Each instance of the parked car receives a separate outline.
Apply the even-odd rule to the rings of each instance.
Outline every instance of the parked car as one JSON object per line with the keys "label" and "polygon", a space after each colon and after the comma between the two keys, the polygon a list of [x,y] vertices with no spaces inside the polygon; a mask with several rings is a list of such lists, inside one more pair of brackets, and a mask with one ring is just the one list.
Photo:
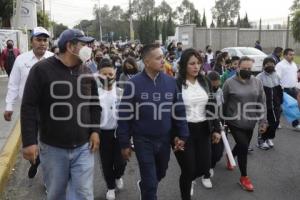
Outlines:
{"label": "parked car", "polygon": [[231,57],[234,56],[238,56],[240,57],[247,56],[253,59],[254,60],[254,64],[252,70],[253,73],[256,74],[262,71],[263,61],[267,56],[265,53],[255,48],[251,47],[230,47],[220,50],[223,52],[228,52]]}

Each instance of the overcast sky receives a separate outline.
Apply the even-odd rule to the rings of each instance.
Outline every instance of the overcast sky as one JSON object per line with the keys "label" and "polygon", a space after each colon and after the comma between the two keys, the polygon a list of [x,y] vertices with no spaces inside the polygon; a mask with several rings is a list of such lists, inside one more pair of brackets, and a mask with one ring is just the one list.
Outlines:
{"label": "overcast sky", "polygon": [[[51,10],[51,15],[53,20],[59,23],[62,23],[71,27],[72,27],[80,22],[80,20],[87,19],[93,19],[93,15],[92,13],[93,7],[96,3],[98,4],[99,0],[46,0],[46,10]],[[285,21],[289,13],[289,9],[292,4],[293,0],[240,0],[241,4],[241,17],[243,17],[247,11],[248,17],[250,21],[256,21],[262,18],[265,24],[279,23]],[[211,22],[211,9],[214,5],[215,1],[211,0],[191,0],[195,6],[200,12],[202,15],[204,8],[207,15],[209,25]],[[105,3],[111,7],[114,5],[120,5],[124,10],[128,8],[128,4],[129,0],[101,0],[102,7]],[[181,4],[182,0],[167,0],[165,1],[174,8],[174,9]],[[156,5],[159,5],[162,0],[156,0]]]}

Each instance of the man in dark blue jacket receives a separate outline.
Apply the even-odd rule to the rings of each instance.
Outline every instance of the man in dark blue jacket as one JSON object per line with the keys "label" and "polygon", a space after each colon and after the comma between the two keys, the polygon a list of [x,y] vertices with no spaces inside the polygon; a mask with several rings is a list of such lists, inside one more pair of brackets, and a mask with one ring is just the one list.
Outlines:
{"label": "man in dark blue jacket", "polygon": [[[158,45],[152,44],[144,47],[142,51],[142,57],[145,64],[144,71],[132,78],[125,88],[123,98],[119,108],[118,135],[119,140],[122,150],[123,157],[128,160],[131,154],[130,143],[130,137],[133,137],[136,155],[138,161],[141,177],[141,181],[138,182],[141,192],[142,200],[157,200],[157,187],[159,182],[166,174],[170,157],[170,144],[171,138],[175,137],[174,141],[175,145],[175,151],[180,150],[184,150],[185,141],[189,135],[187,125],[185,108],[174,79],[163,73],[163,53]],[[174,137],[172,134],[171,128],[178,130],[178,134]]]}

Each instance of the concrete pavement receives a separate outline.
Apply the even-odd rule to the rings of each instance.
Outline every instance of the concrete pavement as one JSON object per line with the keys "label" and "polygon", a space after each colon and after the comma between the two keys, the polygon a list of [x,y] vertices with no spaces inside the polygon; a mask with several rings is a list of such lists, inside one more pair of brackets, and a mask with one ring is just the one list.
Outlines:
{"label": "concrete pavement", "polygon": [[[224,159],[219,162],[215,170],[215,177],[212,179],[213,183],[213,189],[207,190],[202,187],[200,178],[195,187],[195,195],[193,199],[230,200],[237,200],[241,199],[246,200],[296,200],[300,199],[300,150],[299,146],[300,142],[300,132],[296,132],[292,130],[285,124],[283,129],[279,130],[275,142],[275,148],[267,151],[260,150],[255,147],[254,152],[249,155],[249,164],[248,169],[250,178],[252,178],[255,188],[255,192],[251,193],[243,191],[237,183],[239,178],[239,172],[237,168],[232,172],[226,170]],[[27,170],[29,166],[28,162],[22,159],[20,153],[15,170],[3,195],[2,199],[17,200],[24,199],[37,200],[44,199],[45,195],[40,172],[35,179],[31,180],[27,179]],[[167,175],[165,179],[159,184],[158,199],[163,200],[180,200],[180,194],[178,180],[179,180],[180,170],[176,161],[172,153],[172,156]],[[135,156],[133,156],[127,167],[125,175],[125,189],[117,193],[117,199],[122,200],[136,200],[139,198],[136,183],[139,178],[139,172]],[[106,187],[101,173],[99,161],[99,154],[96,155],[95,178],[94,191],[96,200],[105,200]],[[256,140],[256,133],[252,141],[253,147]],[[230,137],[231,144],[233,139]]]}

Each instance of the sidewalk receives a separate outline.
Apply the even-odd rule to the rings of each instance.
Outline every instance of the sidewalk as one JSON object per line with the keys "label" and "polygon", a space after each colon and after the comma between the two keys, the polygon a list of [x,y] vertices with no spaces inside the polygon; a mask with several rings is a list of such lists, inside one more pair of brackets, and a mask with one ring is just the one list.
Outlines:
{"label": "sidewalk", "polygon": [[0,77],[0,100],[1,98],[0,105],[0,193],[2,192],[6,184],[6,182],[14,166],[19,147],[20,147],[20,135],[19,112],[19,105],[15,105],[15,110],[13,114],[13,118],[11,122],[6,122],[3,117],[3,113],[5,109],[5,99],[7,91],[7,87],[8,79],[7,77]]}

